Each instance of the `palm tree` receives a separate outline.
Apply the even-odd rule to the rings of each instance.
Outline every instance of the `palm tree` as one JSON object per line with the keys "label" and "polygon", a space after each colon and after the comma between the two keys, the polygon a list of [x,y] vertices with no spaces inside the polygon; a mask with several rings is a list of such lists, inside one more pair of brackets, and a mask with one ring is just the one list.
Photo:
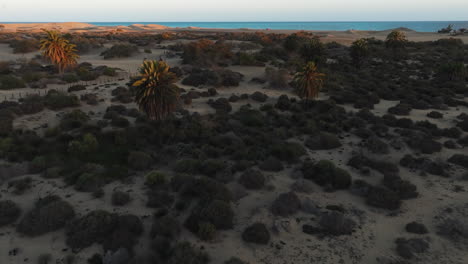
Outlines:
{"label": "palm tree", "polygon": [[145,111],[151,120],[162,120],[177,107],[179,96],[179,88],[174,83],[178,80],[175,74],[169,71],[170,68],[166,62],[153,60],[152,61],[144,61],[140,69],[140,75],[133,85],[136,89],[136,102],[139,106],[140,110]]}
{"label": "palm tree", "polygon": [[369,50],[368,43],[366,39],[360,39],[353,42],[350,48],[350,55],[352,59],[354,64],[359,68],[364,58],[368,56],[369,54]]}
{"label": "palm tree", "polygon": [[76,64],[79,57],[76,53],[76,45],[72,44],[66,39],[57,31],[44,30],[47,34],[46,38],[42,39],[40,42],[40,48],[44,57],[45,57],[58,67],[60,75],[66,68]]}
{"label": "palm tree", "polygon": [[389,48],[395,49],[404,48],[405,45],[407,41],[406,36],[403,32],[397,30],[395,30],[390,33],[390,35],[389,33],[386,39],[386,47]]}
{"label": "palm tree", "polygon": [[313,62],[309,62],[301,71],[296,74],[293,81],[296,89],[297,94],[302,98],[308,99],[312,99],[317,97],[321,88],[322,88],[325,76],[325,74],[318,72],[317,65]]}

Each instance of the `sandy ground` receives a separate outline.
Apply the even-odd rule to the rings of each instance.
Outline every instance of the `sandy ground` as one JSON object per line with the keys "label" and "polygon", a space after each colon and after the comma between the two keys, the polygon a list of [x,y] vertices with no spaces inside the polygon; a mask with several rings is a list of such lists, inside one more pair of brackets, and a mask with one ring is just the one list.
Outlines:
{"label": "sandy ground", "polygon": [[[315,191],[309,194],[299,193],[302,203],[310,203],[323,207],[331,204],[343,206],[359,224],[357,231],[349,236],[319,238],[303,233],[301,228],[313,215],[302,212],[291,218],[281,218],[272,215],[269,209],[273,200],[281,193],[289,191],[296,178],[292,167],[278,173],[267,173],[268,183],[263,191],[245,191],[236,183],[230,183],[228,187],[238,193],[248,193],[234,204],[235,216],[235,230],[221,231],[213,243],[202,242],[185,230],[182,237],[205,248],[216,264],[221,263],[231,256],[237,256],[251,263],[278,264],[292,264],[321,263],[328,264],[389,263],[396,258],[394,238],[399,237],[417,237],[404,231],[405,224],[412,221],[423,222],[431,232],[423,237],[431,239],[431,249],[419,259],[419,263],[457,264],[468,263],[468,255],[464,249],[453,247],[452,243],[435,235],[433,217],[438,211],[450,205],[468,201],[468,192],[453,192],[456,183],[468,190],[468,182],[454,182],[454,178],[444,178],[435,176],[425,177],[403,168],[400,174],[403,179],[408,179],[418,186],[419,197],[405,202],[395,216],[385,211],[369,207],[360,197],[353,195],[348,191],[323,192],[318,185],[312,184]],[[145,207],[146,199],[142,177],[138,174],[133,183],[114,182],[105,187],[105,197],[98,199],[92,198],[90,194],[77,192],[71,187],[66,186],[61,180],[46,180],[36,175],[25,175],[33,178],[35,186],[24,195],[14,196],[5,184],[0,185],[0,199],[13,199],[25,211],[31,209],[35,200],[48,194],[57,194],[72,204],[79,214],[84,214],[91,210],[100,209],[122,213],[131,213],[143,218],[146,232],[150,227],[150,216],[154,210]],[[11,226],[0,228],[0,264],[35,263],[38,256],[44,253],[51,253],[56,264],[71,252],[65,245],[63,230],[47,234],[33,239],[19,236]],[[382,179],[380,174],[365,176],[345,165],[360,140],[354,136],[343,135],[342,148],[326,151],[309,151],[309,156],[314,160],[326,159],[349,171],[355,179],[364,179],[374,185]],[[263,85],[249,83],[251,77],[261,77],[265,71],[263,67],[232,66],[231,70],[244,74],[244,79],[238,87],[218,89],[219,96],[210,98],[228,97],[232,94],[252,93],[259,90],[269,96],[268,102],[274,102],[282,94],[294,95],[288,90],[265,89]],[[105,65],[121,68],[125,71],[134,72],[144,58],[155,59],[164,54],[164,49],[153,49],[151,54],[141,53],[130,58],[109,60],[103,60],[98,49],[81,57],[80,61],[89,62],[96,66]],[[111,81],[107,86],[95,81],[96,85],[90,84],[86,91],[76,92],[78,96],[84,93],[97,93],[99,98],[105,100],[96,106],[83,105],[79,108],[86,112],[94,112],[92,119],[99,120],[108,106],[112,105],[110,91],[127,81]],[[277,230],[273,235],[271,246],[260,246],[244,243],[240,236],[243,229],[256,219]],[[42,125],[55,126],[62,114],[70,109],[57,112],[46,110],[37,114],[20,117],[15,120],[14,127],[34,129],[40,133]],[[468,108],[450,108],[443,112],[445,118],[437,120],[426,118],[427,110],[413,110],[409,118],[416,120],[428,120],[442,127],[452,127],[455,116],[463,112],[468,113]],[[110,195],[114,189],[131,190],[132,204],[123,208],[111,206]],[[343,32],[334,34],[321,32],[331,38],[344,38],[349,39],[372,35],[383,38],[387,33]],[[203,114],[214,113],[213,109],[206,104],[207,98],[194,99],[187,110]],[[6,44],[0,44],[0,58],[11,60],[33,57],[37,54],[14,55]],[[95,245],[77,254],[77,264],[86,264],[86,258],[101,250],[101,246]],[[377,115],[385,114],[387,109],[399,102],[382,100],[372,111]],[[464,149],[450,150],[444,148],[442,152],[429,157],[445,160],[454,153],[467,153]],[[380,157],[395,163],[410,150],[404,149]],[[411,33],[409,39],[428,40],[441,35],[421,33]],[[136,248],[137,252],[145,252],[148,247],[147,237],[143,236]],[[243,104],[249,103],[258,108],[260,104],[250,100],[232,103],[234,111]],[[180,65],[180,58],[168,59],[170,66]],[[8,251],[19,247],[19,255],[9,256]],[[65,86],[51,85],[48,89],[65,89]],[[70,29],[87,25],[71,24]],[[358,111],[350,106],[345,106],[347,111]],[[125,105],[129,108],[137,106],[132,103]],[[186,89],[200,89],[179,85]],[[319,99],[327,98],[323,93]],[[5,95],[3,90],[0,95]]]}

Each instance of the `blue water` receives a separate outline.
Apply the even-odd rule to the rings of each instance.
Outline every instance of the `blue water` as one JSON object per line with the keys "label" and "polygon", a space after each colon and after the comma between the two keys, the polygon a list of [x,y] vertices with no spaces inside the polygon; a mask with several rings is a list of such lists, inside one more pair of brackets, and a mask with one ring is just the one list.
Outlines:
{"label": "blue water", "polygon": [[[454,24],[454,29],[468,28],[468,21],[392,21],[384,22],[381,21],[377,22],[87,22],[97,26],[127,26],[133,24],[157,24],[172,27],[190,27],[213,28],[238,29],[243,28],[258,29],[315,30],[334,30],[338,31],[353,30],[376,30],[376,31],[392,29],[403,27],[422,32],[435,32],[442,28],[446,27],[450,24]],[[16,23],[14,22],[5,22],[8,23]]]}
{"label": "blue water", "polygon": [[173,27],[189,27],[214,28],[237,29],[241,28],[260,29],[280,29],[303,30],[335,30],[339,31],[350,30],[375,30],[377,31],[404,27],[421,32],[435,32],[440,29],[445,27],[450,24],[453,24],[455,29],[464,28],[468,28],[468,21],[429,21],[419,22],[413,21],[407,22],[399,21],[401,22],[394,21],[392,22],[88,22],[98,26],[115,26],[120,25],[127,26],[133,24],[158,24]]}

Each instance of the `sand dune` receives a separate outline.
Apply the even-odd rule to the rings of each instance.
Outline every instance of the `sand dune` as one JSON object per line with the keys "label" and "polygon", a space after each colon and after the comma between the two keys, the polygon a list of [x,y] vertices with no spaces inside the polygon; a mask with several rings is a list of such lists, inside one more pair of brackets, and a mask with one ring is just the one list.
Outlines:
{"label": "sand dune", "polygon": [[[260,32],[268,34],[276,33],[277,34],[298,32],[302,30],[280,30],[250,29],[246,28],[236,29],[200,28],[198,27],[179,27],[173,28],[161,25],[153,24],[133,24],[129,26],[96,26],[88,23],[70,22],[64,23],[30,23],[8,24],[0,24],[4,26],[2,30],[0,26],[0,33],[26,32],[34,33],[39,32],[43,29],[52,29],[59,30],[63,32],[88,33],[97,33],[114,32],[130,33],[135,32],[152,34],[150,33],[170,32],[191,31],[201,33],[210,33],[227,32],[231,33],[252,32]],[[384,39],[391,30],[377,31],[363,31],[357,30],[335,31],[329,31],[311,30],[307,32],[315,33],[321,37],[324,42],[328,42],[335,41],[347,45],[360,38],[369,38]],[[442,34],[426,32],[419,32],[406,28],[399,28],[396,30],[404,31],[409,41],[433,41],[442,38],[449,38],[450,34]],[[456,37],[468,44],[468,34]]]}

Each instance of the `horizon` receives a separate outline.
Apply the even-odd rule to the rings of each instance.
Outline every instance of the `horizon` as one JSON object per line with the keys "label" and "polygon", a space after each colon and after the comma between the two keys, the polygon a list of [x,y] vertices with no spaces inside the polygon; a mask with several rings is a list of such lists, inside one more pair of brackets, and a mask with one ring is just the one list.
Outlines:
{"label": "horizon", "polygon": [[261,20],[255,21],[243,20],[235,21],[237,20],[215,21],[205,21],[181,20],[151,21],[140,21],[136,20],[132,21],[119,20],[111,21],[76,21],[72,20],[68,21],[0,21],[0,23],[179,23],[188,23],[192,22],[199,23],[348,23],[350,22],[355,23],[386,22],[468,22],[468,18],[467,20],[312,20],[308,21],[296,20],[287,20],[277,21]]}
{"label": "horizon", "polygon": [[464,21],[468,20],[468,2],[463,0],[449,0],[442,2],[432,0],[428,1],[418,0],[411,1],[399,0],[388,2],[365,0],[356,0],[344,2],[337,0],[317,0],[313,2],[305,0],[290,0],[286,3],[279,0],[258,0],[254,2],[247,0],[229,1],[201,0],[194,2],[189,2],[184,0],[156,1],[135,0],[130,2],[122,0],[103,0],[99,1],[83,0],[79,2],[52,0],[39,1],[33,0],[0,0],[1,20],[20,22],[34,21],[41,22],[55,21],[59,22],[74,21],[80,22],[89,21],[111,22],[120,21],[145,21],[184,22],[214,22],[227,21],[238,22],[253,21],[257,22],[286,21],[294,22],[313,21],[345,21]]}

